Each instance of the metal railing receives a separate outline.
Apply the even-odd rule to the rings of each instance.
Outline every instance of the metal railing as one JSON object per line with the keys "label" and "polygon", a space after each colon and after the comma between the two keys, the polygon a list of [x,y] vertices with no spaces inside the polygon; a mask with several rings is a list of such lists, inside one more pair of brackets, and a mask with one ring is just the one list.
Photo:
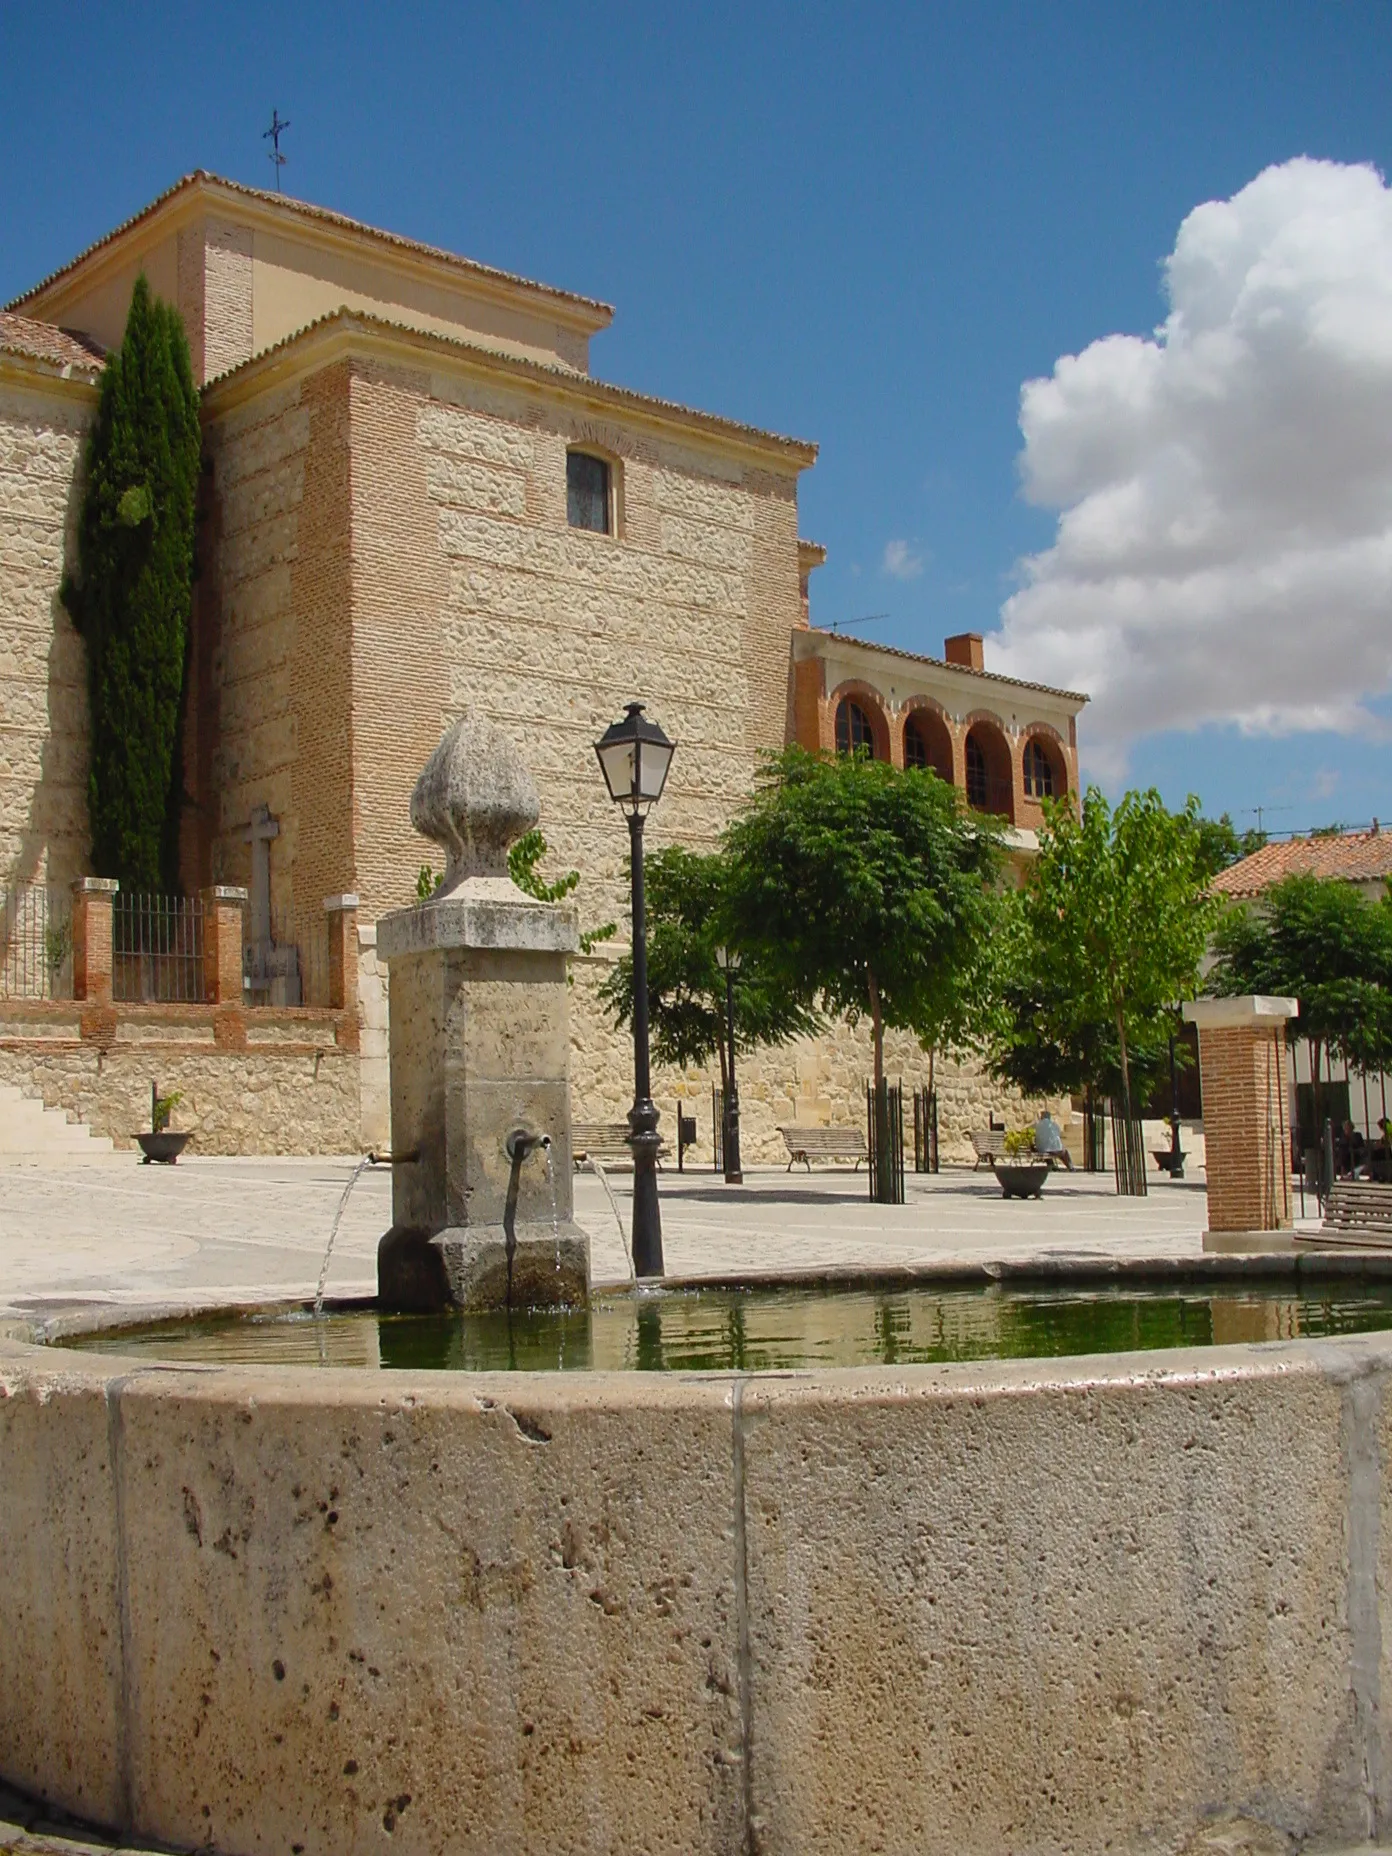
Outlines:
{"label": "metal railing", "polygon": [[17,886],[0,893],[0,997],[15,999],[64,999],[72,997],[72,926],[70,890],[36,884]]}
{"label": "metal railing", "polygon": [[869,1196],[873,1202],[899,1204],[905,1203],[903,1101],[902,1082],[891,1087],[886,1080],[877,1085],[866,1082],[866,1104],[868,1131],[868,1174]]}
{"label": "metal railing", "polygon": [[118,1002],[201,1004],[205,1000],[204,913],[201,898],[118,892],[112,898],[112,999]]}
{"label": "metal railing", "polygon": [[913,1090],[913,1112],[914,1172],[937,1174],[940,1170],[939,1153],[938,1106],[936,1090],[925,1088]]}

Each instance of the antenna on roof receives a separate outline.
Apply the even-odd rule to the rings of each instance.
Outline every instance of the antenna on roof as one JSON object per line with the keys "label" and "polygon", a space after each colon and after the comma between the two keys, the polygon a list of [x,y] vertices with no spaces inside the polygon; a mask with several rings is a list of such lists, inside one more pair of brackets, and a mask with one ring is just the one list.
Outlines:
{"label": "antenna on roof", "polygon": [[888,618],[891,614],[883,612],[833,622],[828,629],[834,633],[849,627],[877,622]]}
{"label": "antenna on roof", "polygon": [[1264,815],[1269,812],[1288,812],[1294,809],[1291,805],[1278,806],[1258,805],[1252,808],[1244,808],[1244,815],[1255,815],[1257,822],[1257,829],[1260,833],[1264,829]]}
{"label": "antenna on roof", "polygon": [[263,132],[262,139],[271,139],[273,143],[273,151],[268,151],[268,158],[273,162],[277,192],[281,191],[281,168],[285,165],[287,158],[279,149],[279,136],[290,126],[290,122],[279,119],[277,107],[273,107],[272,123],[268,130]]}

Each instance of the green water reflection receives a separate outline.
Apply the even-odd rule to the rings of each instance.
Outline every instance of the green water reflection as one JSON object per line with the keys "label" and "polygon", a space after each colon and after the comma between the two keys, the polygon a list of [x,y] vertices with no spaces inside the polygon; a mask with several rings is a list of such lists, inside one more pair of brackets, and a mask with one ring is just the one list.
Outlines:
{"label": "green water reflection", "polygon": [[222,1364],[340,1365],[435,1370],[537,1370],[743,1371],[1047,1357],[1348,1334],[1392,1328],[1392,1285],[1340,1282],[1336,1285],[1264,1290],[1249,1284],[1191,1290],[967,1289],[711,1288],[598,1298],[591,1309],[463,1316],[391,1316],[368,1310],[324,1315],[213,1316],[84,1338],[67,1344],[105,1352]]}

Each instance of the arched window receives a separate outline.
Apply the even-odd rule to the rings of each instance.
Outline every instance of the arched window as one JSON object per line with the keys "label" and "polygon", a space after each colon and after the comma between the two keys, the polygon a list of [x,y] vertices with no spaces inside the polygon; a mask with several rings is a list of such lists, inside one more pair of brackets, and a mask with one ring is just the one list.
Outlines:
{"label": "arched window", "polygon": [[974,733],[967,736],[965,753],[967,797],[969,805],[979,811],[987,810],[989,794],[989,780],[986,758]]}
{"label": "arched window", "polygon": [[949,784],[953,782],[953,757],[952,744],[945,726],[936,713],[922,709],[909,715],[904,724],[903,743],[904,764],[906,768],[932,771]]}
{"label": "arched window", "polygon": [[868,758],[874,758],[874,738],[870,718],[860,704],[846,697],[837,707],[835,733],[837,751],[844,754],[863,749]]}
{"label": "arched window", "polygon": [[1054,770],[1046,749],[1038,739],[1032,739],[1026,744],[1023,766],[1023,783],[1025,796],[1036,799],[1051,798],[1055,796]]}

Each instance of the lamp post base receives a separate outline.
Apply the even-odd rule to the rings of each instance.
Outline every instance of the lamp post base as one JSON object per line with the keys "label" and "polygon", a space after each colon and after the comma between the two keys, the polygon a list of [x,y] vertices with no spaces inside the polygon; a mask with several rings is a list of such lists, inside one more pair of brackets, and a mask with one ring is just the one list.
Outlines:
{"label": "lamp post base", "polygon": [[631,1251],[634,1273],[637,1278],[662,1277],[665,1273],[657,1179],[657,1156],[661,1141],[657,1129],[658,1113],[651,1101],[634,1105],[629,1117],[631,1131],[628,1142],[633,1155],[634,1169]]}

